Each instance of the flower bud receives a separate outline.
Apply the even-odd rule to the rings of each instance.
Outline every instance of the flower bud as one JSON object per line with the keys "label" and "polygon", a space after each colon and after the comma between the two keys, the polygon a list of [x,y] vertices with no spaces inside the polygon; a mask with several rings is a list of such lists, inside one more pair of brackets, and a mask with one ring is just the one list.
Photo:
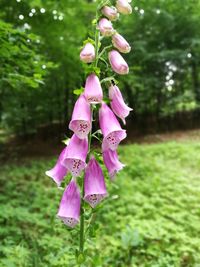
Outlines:
{"label": "flower bud", "polygon": [[122,35],[121,35],[117,33],[115,33],[112,37],[112,42],[114,47],[118,49],[121,53],[129,53],[131,49],[130,45],[129,44]]}
{"label": "flower bud", "polygon": [[131,14],[132,12],[132,8],[130,4],[129,5],[130,1],[124,0],[117,0],[116,7],[119,13],[120,12],[122,14]]}
{"label": "flower bud", "polygon": [[123,75],[128,74],[129,70],[129,69],[128,65],[124,59],[120,54],[118,51],[114,50],[113,49],[110,53],[109,51],[109,59],[111,66],[113,70],[114,71],[119,74]]}
{"label": "flower bud", "polygon": [[84,62],[85,63],[90,63],[94,61],[95,57],[95,50],[94,46],[90,43],[87,43],[82,50],[80,54],[80,60]]}
{"label": "flower bud", "polygon": [[111,21],[107,20],[109,19],[103,18],[99,21],[98,27],[99,25],[99,29],[102,35],[105,36],[110,36],[112,35],[114,31]]}
{"label": "flower bud", "polygon": [[102,9],[103,16],[104,14],[109,20],[114,21],[119,17],[119,14],[117,10],[114,6],[108,7],[110,6],[104,6]]}

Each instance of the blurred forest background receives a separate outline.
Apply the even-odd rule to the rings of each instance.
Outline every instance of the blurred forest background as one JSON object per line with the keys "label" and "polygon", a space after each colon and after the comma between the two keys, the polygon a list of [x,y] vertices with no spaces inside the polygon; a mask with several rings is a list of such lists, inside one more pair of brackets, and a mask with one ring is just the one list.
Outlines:
{"label": "blurred forest background", "polygon": [[[134,109],[127,121],[128,143],[119,147],[120,160],[127,165],[118,175],[115,184],[106,179],[109,195],[107,200],[97,207],[96,219],[88,232],[87,251],[88,259],[81,267],[200,267],[200,171],[200,92],[200,0],[132,0],[133,14],[129,16],[121,16],[115,27],[123,34],[133,48],[131,53],[124,56],[130,67],[130,75],[119,78],[119,85],[128,104]],[[74,247],[78,244],[77,234],[79,226],[71,230],[55,218],[62,193],[44,173],[53,166],[62,145],[61,141],[69,134],[67,130],[74,102],[77,97],[75,89],[81,88],[85,83],[84,68],[79,59],[79,52],[84,40],[93,34],[91,24],[95,14],[96,2],[91,0],[0,0],[0,187],[0,267],[75,267]],[[147,134],[154,134],[139,144],[132,144],[138,137]],[[184,130],[197,128],[187,133]],[[71,178],[68,174],[66,184]],[[162,132],[171,133],[157,135]]]}
{"label": "blurred forest background", "polygon": [[[63,135],[67,130],[67,123],[70,118],[73,104],[77,96],[73,95],[73,90],[83,86],[85,80],[83,67],[79,60],[79,49],[86,38],[91,35],[90,29],[91,21],[94,17],[96,2],[87,0],[49,1],[35,0],[0,0],[0,39],[1,45],[0,52],[1,58],[0,75],[0,117],[1,133],[14,133],[21,135],[33,134],[37,133],[44,138]],[[120,78],[120,86],[129,105],[135,109],[128,121],[129,132],[135,134],[193,128],[200,126],[199,116],[200,112],[200,79],[199,75],[200,63],[200,2],[196,0],[181,0],[173,1],[153,0],[149,1],[135,0],[133,4],[133,14],[129,16],[122,16],[116,27],[123,34],[133,47],[132,53],[125,57],[130,67],[130,75]]]}

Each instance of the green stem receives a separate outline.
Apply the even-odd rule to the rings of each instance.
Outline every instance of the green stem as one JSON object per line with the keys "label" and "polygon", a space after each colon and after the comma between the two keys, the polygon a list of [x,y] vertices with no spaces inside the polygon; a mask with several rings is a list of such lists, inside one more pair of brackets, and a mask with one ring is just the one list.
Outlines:
{"label": "green stem", "polygon": [[98,54],[99,50],[99,40],[100,34],[98,29],[96,29],[95,38],[95,55],[96,53],[95,67],[97,67],[99,58]]}
{"label": "green stem", "polygon": [[105,78],[100,81],[102,83],[108,82],[115,81],[114,77],[112,76],[110,77]]}
{"label": "green stem", "polygon": [[80,237],[79,252],[80,254],[83,253],[84,249],[84,202],[83,198],[84,194],[84,182],[83,180],[82,187],[82,192],[81,207],[81,212],[80,227]]}
{"label": "green stem", "polygon": [[[83,178],[82,185],[82,191],[81,206],[81,210],[80,227],[80,235],[79,242],[80,240],[79,247],[79,254],[82,254],[84,252],[84,248],[85,236],[84,238],[85,230],[85,225],[84,208],[84,199],[83,201],[84,195],[84,180]],[[88,149],[87,162],[89,161],[91,150],[92,131],[92,127],[88,137]],[[93,107],[91,104],[91,115],[92,117],[91,121],[93,121]]]}
{"label": "green stem", "polygon": [[106,50],[112,48],[114,46],[110,45],[105,47],[104,47],[100,53],[99,54],[98,58],[99,58],[104,54]]}
{"label": "green stem", "polygon": [[[83,201],[84,195],[84,180],[83,178],[82,186],[82,190],[81,207],[81,211],[80,226],[79,249],[79,254],[81,254],[84,252],[85,234],[85,226],[84,207],[84,199]],[[96,54],[95,61],[95,67],[99,66],[98,65],[98,63],[99,55],[98,57],[99,51],[99,41],[100,35],[99,31],[96,26],[95,35],[95,56]],[[88,138],[88,152],[87,159],[86,161],[88,162],[90,157],[91,149],[92,131],[92,126]],[[92,115],[91,121],[93,121],[93,107],[91,104],[91,117]],[[96,15],[96,21],[98,21],[98,10],[97,8]]]}

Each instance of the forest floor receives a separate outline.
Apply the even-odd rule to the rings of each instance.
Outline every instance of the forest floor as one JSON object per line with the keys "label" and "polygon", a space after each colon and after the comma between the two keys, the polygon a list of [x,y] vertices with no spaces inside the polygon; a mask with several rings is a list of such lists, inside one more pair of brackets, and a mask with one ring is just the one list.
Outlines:
{"label": "forest floor", "polygon": [[[115,182],[111,183],[106,177],[107,188],[109,195],[105,201],[96,208],[93,224],[88,232],[86,249],[88,257],[86,263],[81,267],[200,267],[200,261],[200,137],[200,131],[188,131],[190,132],[168,134],[146,137],[139,140],[134,144],[121,145],[119,149],[120,160],[127,165],[117,176]],[[51,179],[45,176],[45,171],[53,166],[56,160],[56,154],[52,156],[53,150],[46,150],[43,156],[26,157],[20,162],[19,154],[11,160],[7,159],[0,168],[0,267],[7,267],[76,267],[74,256],[74,249],[77,245],[79,225],[72,231],[55,218],[62,192],[57,188]],[[68,175],[63,185],[63,189],[71,177]],[[86,205],[87,215],[92,210]],[[58,152],[58,146],[54,152]]]}
{"label": "forest floor", "polygon": [[[19,158],[23,159],[25,158],[50,157],[59,153],[63,146],[62,137],[53,139],[47,138],[49,139],[33,137],[23,138],[17,138],[14,136],[5,137],[4,133],[0,131],[0,162],[5,162]],[[128,136],[124,143],[125,144],[146,144],[159,143],[173,141],[182,142],[190,140],[196,141],[200,141],[200,128],[195,130],[179,131],[175,131],[166,133],[152,134],[133,136],[131,132],[128,133]]]}

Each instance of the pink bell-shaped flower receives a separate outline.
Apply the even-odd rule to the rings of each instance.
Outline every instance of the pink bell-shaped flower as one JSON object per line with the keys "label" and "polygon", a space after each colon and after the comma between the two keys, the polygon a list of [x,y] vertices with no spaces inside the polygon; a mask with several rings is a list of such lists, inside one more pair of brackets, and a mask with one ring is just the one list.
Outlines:
{"label": "pink bell-shaped flower", "polygon": [[90,74],[87,78],[86,81],[84,93],[84,95],[88,102],[92,104],[96,104],[101,102],[103,98],[103,93],[101,85],[98,77],[94,74]]}
{"label": "pink bell-shaped flower", "polygon": [[78,98],[78,99],[75,104],[73,111],[71,120],[69,125],[69,129],[73,131],[80,139],[82,139],[86,138],[91,129],[91,112],[90,105],[83,94]]}
{"label": "pink bell-shaped flower", "polygon": [[101,19],[100,20],[98,26],[98,27],[100,31],[103,36],[111,36],[114,32],[114,31],[111,21],[107,20],[109,19],[103,18]]}
{"label": "pink bell-shaped flower", "polygon": [[72,174],[74,177],[79,176],[81,171],[86,167],[86,163],[85,161],[87,156],[88,150],[88,138],[82,139],[79,138],[74,134],[70,140],[69,144],[66,149],[65,152],[64,157],[62,161],[62,165],[66,167]]}
{"label": "pink bell-shaped flower", "polygon": [[115,21],[119,16],[119,14],[116,8],[113,6],[109,7],[111,6],[104,6],[101,11],[102,11],[103,15],[107,17],[110,21]]}
{"label": "pink bell-shaped flower", "polygon": [[61,183],[64,178],[67,174],[67,170],[66,167],[64,167],[61,163],[64,157],[66,148],[64,148],[61,153],[55,165],[52,169],[45,172],[46,175],[50,177],[55,181],[58,186],[60,186]]}
{"label": "pink bell-shaped flower", "polygon": [[103,151],[103,157],[104,163],[109,173],[109,175],[112,181],[114,179],[116,174],[121,170],[123,169],[125,165],[120,162],[118,158],[117,152],[110,149]]}
{"label": "pink bell-shaped flower", "polygon": [[95,206],[107,196],[107,193],[104,178],[102,170],[98,163],[95,159],[96,158],[92,157],[89,162],[87,166],[85,171],[84,184],[84,190],[85,194],[84,196],[84,200],[90,204],[90,206],[94,208]]}
{"label": "pink bell-shaped flower", "polygon": [[120,54],[118,51],[114,50],[113,49],[110,53],[109,51],[109,59],[111,66],[113,70],[114,71],[119,74],[123,75],[128,74],[129,70],[129,69],[128,65],[124,59]]}
{"label": "pink bell-shaped flower", "polygon": [[116,85],[111,85],[109,89],[109,97],[111,101],[111,103],[110,104],[113,111],[118,117],[122,119],[123,123],[126,124],[125,119],[129,114],[132,109],[125,104],[123,97],[119,89]]}
{"label": "pink bell-shaped flower", "polygon": [[131,48],[129,44],[122,35],[121,35],[117,33],[115,33],[112,37],[112,42],[114,47],[118,49],[121,53],[129,53],[131,50]]}
{"label": "pink bell-shaped flower", "polygon": [[126,14],[131,14],[132,12],[132,8],[130,4],[128,4],[132,1],[124,0],[117,0],[116,7],[119,13],[120,12],[121,14],[128,15]]}
{"label": "pink bell-shaped flower", "polygon": [[101,130],[104,137],[102,146],[104,151],[110,148],[112,150],[116,150],[119,144],[122,140],[126,138],[126,131],[122,129],[117,119],[111,109],[104,103],[102,103],[102,105],[100,109],[99,110],[99,121]]}
{"label": "pink bell-shaped flower", "polygon": [[90,63],[94,61],[95,57],[95,50],[94,46],[90,43],[87,43],[83,48],[80,54],[80,60],[84,62],[85,63]]}
{"label": "pink bell-shaped flower", "polygon": [[81,201],[80,192],[75,180],[73,178],[70,183],[68,185],[63,194],[60,204],[59,210],[57,216],[67,225],[72,228],[79,222],[80,212],[80,205]]}

